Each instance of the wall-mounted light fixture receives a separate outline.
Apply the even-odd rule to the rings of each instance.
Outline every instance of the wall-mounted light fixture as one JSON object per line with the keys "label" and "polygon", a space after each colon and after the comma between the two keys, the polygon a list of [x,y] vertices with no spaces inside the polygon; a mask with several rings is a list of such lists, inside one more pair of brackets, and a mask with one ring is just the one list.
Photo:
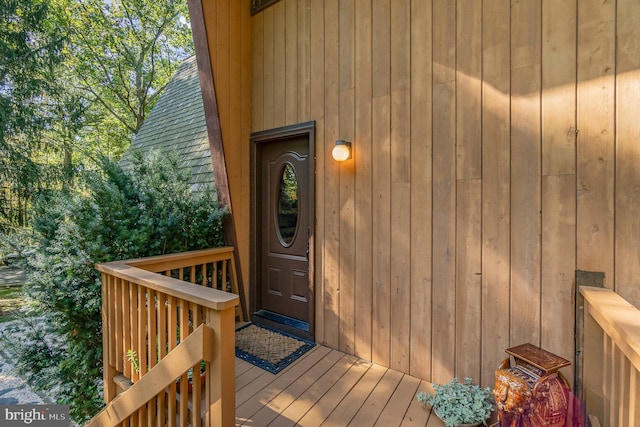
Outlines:
{"label": "wall-mounted light fixture", "polygon": [[341,162],[349,159],[352,157],[351,150],[351,142],[346,141],[342,140],[337,140],[334,147],[332,151],[332,156],[336,161]]}

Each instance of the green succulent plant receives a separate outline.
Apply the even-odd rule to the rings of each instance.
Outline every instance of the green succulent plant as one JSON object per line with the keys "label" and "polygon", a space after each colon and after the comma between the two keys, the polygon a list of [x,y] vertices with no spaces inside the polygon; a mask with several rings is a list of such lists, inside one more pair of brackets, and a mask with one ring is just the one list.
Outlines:
{"label": "green succulent plant", "polygon": [[460,383],[456,377],[451,382],[441,385],[433,382],[434,394],[424,392],[424,391],[417,393],[416,398],[424,407],[428,404],[434,408],[437,414],[445,424],[446,427],[453,427],[465,424],[483,423],[484,425],[494,409],[494,402],[490,388],[482,388],[475,384],[471,378],[465,378],[463,383]]}

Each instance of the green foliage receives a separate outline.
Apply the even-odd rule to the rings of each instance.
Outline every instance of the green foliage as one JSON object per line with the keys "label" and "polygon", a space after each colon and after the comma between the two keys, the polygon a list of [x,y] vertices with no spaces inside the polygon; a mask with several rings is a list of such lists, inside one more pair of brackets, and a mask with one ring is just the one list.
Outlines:
{"label": "green foliage", "polygon": [[0,90],[0,224],[21,225],[26,223],[24,203],[29,197],[29,191],[37,187],[42,174],[36,154],[42,147],[42,132],[50,123],[50,109],[47,100],[56,93],[56,72],[63,58],[61,52],[65,33],[59,30],[55,17],[58,11],[49,0],[5,0],[0,3]]}
{"label": "green foliage", "polygon": [[56,67],[62,59],[60,52],[63,40],[56,32],[55,21],[51,18],[54,8],[48,0],[5,0],[0,7],[0,44],[0,153],[8,147],[7,136],[28,133],[35,128],[42,125],[42,95],[50,90]]}
{"label": "green foliage", "polygon": [[486,421],[493,410],[493,401],[491,392],[489,388],[482,389],[478,385],[474,384],[471,378],[465,378],[463,383],[459,383],[456,377],[451,382],[441,385],[433,383],[435,394],[426,393],[424,391],[417,394],[417,399],[424,407],[428,404],[434,407],[438,416],[442,419],[446,427],[454,427],[463,424],[467,424],[482,423],[486,426]]}
{"label": "green foliage", "polygon": [[126,171],[117,163],[103,159],[103,174],[90,175],[79,192],[62,191],[42,202],[38,219],[33,226],[41,237],[41,248],[30,261],[32,271],[24,291],[33,302],[31,314],[37,314],[39,321],[26,329],[27,340],[15,334],[10,338],[21,372],[34,387],[55,393],[59,403],[70,404],[72,417],[80,422],[94,415],[102,405],[100,394],[102,340],[101,335],[101,286],[99,273],[94,268],[95,263],[219,246],[223,244],[221,230],[224,213],[217,205],[213,190],[194,193],[190,191],[189,177],[179,172],[176,156],[161,157],[155,154],[145,159],[138,154],[133,156],[132,167]]}
{"label": "green foliage", "polygon": [[169,0],[158,2],[143,0],[2,0],[0,4],[0,77],[0,224],[27,226],[30,221],[29,211],[32,201],[40,192],[73,186],[76,172],[93,167],[95,159],[102,155],[118,159],[127,148],[132,137],[139,129],[182,60],[194,53],[186,0]]}
{"label": "green foliage", "polygon": [[134,372],[138,373],[140,369],[139,360],[137,353],[133,350],[132,349],[128,349],[126,353],[128,361],[132,364],[132,369],[133,367]]}
{"label": "green foliage", "polygon": [[127,142],[132,135],[137,133],[154,104],[182,60],[191,55],[193,51],[186,0],[169,0],[158,2],[143,0],[119,0],[115,1],[93,0],[78,1],[74,0],[58,0],[67,4],[66,25],[69,31],[69,49],[72,54],[67,64],[78,79],[78,87],[93,113],[107,118],[112,129],[124,136]]}
{"label": "green foliage", "polygon": [[21,227],[14,227],[9,224],[4,223],[0,220],[0,265],[4,265],[7,261],[6,256],[10,254],[17,257],[10,262],[15,265],[20,265],[33,248],[36,242],[32,232],[30,229]]}

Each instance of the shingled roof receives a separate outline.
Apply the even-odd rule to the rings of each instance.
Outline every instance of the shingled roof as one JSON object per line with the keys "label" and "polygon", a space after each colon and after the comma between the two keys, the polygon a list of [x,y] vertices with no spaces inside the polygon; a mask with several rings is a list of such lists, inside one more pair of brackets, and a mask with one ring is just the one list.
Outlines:
{"label": "shingled roof", "polygon": [[153,150],[163,153],[176,152],[180,161],[180,168],[185,169],[191,169],[192,181],[192,189],[196,191],[206,187],[213,188],[214,178],[210,156],[210,150],[196,60],[194,55],[182,63],[169,83],[121,160],[124,165],[128,164],[132,150],[137,150],[144,154]]}

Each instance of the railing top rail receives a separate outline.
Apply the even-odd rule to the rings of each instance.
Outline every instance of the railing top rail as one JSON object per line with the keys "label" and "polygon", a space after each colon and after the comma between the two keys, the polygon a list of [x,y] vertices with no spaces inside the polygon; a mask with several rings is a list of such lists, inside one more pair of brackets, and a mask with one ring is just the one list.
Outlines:
{"label": "railing top rail", "polygon": [[128,261],[116,261],[103,264],[96,265],[96,269],[102,272],[146,287],[154,290],[159,291],[171,296],[190,301],[202,306],[216,310],[223,310],[239,305],[239,299],[238,295],[219,290],[196,285],[166,276],[155,273],[130,265]]}
{"label": "railing top rail", "polygon": [[580,291],[588,304],[589,313],[600,326],[607,335],[610,336],[636,369],[640,371],[640,311],[630,303],[610,289],[581,286]]}
{"label": "railing top rail", "polygon": [[[141,258],[131,259],[123,261],[115,261],[112,263],[121,263],[123,262],[129,265],[146,269],[145,266],[156,264],[160,264],[169,261],[177,262],[182,261],[185,265],[199,259],[208,258],[218,258],[223,259],[225,254],[233,254],[235,248],[231,247],[221,247],[217,248],[205,249],[169,254],[159,255]],[[109,263],[104,263],[108,265]]]}

